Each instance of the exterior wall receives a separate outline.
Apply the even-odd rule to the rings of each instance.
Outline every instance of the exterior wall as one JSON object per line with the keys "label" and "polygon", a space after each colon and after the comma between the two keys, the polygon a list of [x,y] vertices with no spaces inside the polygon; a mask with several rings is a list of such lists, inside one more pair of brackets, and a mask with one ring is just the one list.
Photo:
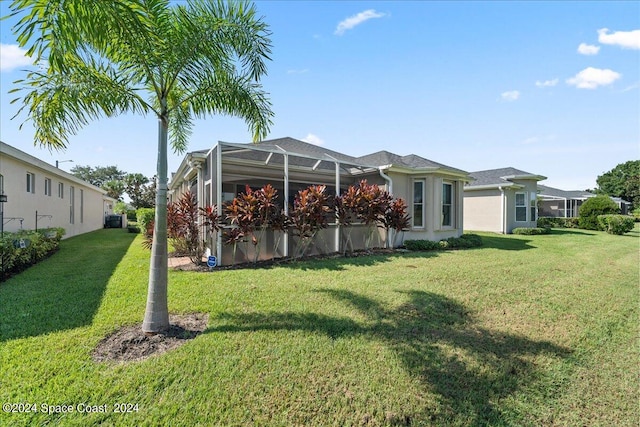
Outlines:
{"label": "exterior wall", "polygon": [[[103,228],[105,215],[113,213],[114,200],[105,196],[103,191],[47,164],[3,144],[0,163],[0,173],[3,177],[4,193],[7,197],[7,203],[2,203],[3,231],[14,232],[23,229],[36,229],[36,212],[37,214],[37,228],[60,227],[66,230],[65,238]],[[35,185],[32,192],[27,192],[27,173],[33,174]],[[50,194],[45,194],[45,180],[50,180]],[[7,153],[18,152],[24,154],[19,159]],[[60,183],[62,187],[62,198],[59,193]]]}
{"label": "exterior wall", "polygon": [[[413,217],[415,212],[414,205],[414,181],[424,182],[424,227],[413,226],[408,230],[401,233],[394,242],[397,246],[406,240],[428,240],[437,241],[451,237],[459,237],[463,232],[463,213],[466,208],[463,207],[463,182],[443,176],[430,174],[420,175],[412,175],[389,171],[388,175],[393,181],[392,195],[397,198],[401,198],[407,203],[409,215]],[[453,185],[452,226],[442,226],[442,193],[443,181]]]}
{"label": "exterior wall", "polygon": [[468,230],[481,231],[486,231],[499,233],[503,232],[501,209],[501,200],[502,198],[500,190],[490,190],[464,191],[464,228]]}
{"label": "exterior wall", "polygon": [[[521,188],[514,189],[508,187],[503,189],[503,196],[499,188],[478,190],[468,189],[464,192],[464,201],[465,207],[464,224],[465,228],[470,230],[485,231],[510,234],[514,228],[523,227],[529,228],[537,226],[537,180],[516,180],[512,181]],[[524,199],[524,207],[525,213],[522,218],[518,218],[516,203],[519,193]],[[502,200],[504,196],[504,205]]]}

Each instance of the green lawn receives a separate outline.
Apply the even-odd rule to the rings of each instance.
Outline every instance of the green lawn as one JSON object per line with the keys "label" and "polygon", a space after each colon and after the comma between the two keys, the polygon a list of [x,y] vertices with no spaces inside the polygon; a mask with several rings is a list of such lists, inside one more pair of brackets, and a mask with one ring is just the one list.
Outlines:
{"label": "green lawn", "polygon": [[[0,425],[185,425],[336,425],[498,425],[639,425],[639,229],[622,237],[579,230],[557,230],[544,236],[504,236],[483,234],[484,247],[471,250],[351,258],[306,262],[260,270],[170,273],[169,306],[172,313],[209,312],[209,327],[204,333],[175,351],[140,362],[122,364],[93,362],[90,354],[100,340],[123,325],[141,323],[145,307],[149,252],[141,247],[141,237],[111,228],[64,240],[58,254],[0,285],[0,403],[29,404],[29,413],[0,413]],[[48,405],[71,405],[72,413],[44,413]],[[138,405],[130,413],[113,413],[118,404]],[[77,413],[83,406],[107,411],[103,413]]]}

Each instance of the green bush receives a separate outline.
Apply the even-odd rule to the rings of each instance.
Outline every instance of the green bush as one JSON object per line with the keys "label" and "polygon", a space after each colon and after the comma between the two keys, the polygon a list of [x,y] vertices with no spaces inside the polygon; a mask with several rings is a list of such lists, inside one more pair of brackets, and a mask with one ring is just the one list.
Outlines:
{"label": "green bush", "polygon": [[15,233],[5,233],[0,242],[0,251],[1,263],[0,280],[7,278],[12,274],[21,271],[45,258],[50,254],[58,249],[60,240],[65,233],[64,229],[60,228],[50,228],[37,231],[22,231]]}
{"label": "green bush", "polygon": [[137,221],[137,211],[133,209],[128,209],[126,212],[127,221],[130,222],[132,222]]}
{"label": "green bush", "polygon": [[550,228],[544,227],[529,228],[527,227],[521,227],[517,228],[514,228],[512,231],[513,234],[522,235],[538,235],[547,234],[550,232]]}
{"label": "green bush", "polygon": [[618,214],[620,211],[616,203],[607,196],[597,196],[588,199],[579,207],[579,226],[581,229],[594,230],[600,230],[598,219],[598,215]]}
{"label": "green bush", "polygon": [[457,238],[453,237],[439,241],[421,240],[406,240],[404,243],[405,248],[412,251],[426,251],[448,249],[464,249],[482,246],[482,240],[480,236],[473,234],[463,234],[462,236]]}
{"label": "green bush", "polygon": [[610,214],[608,215],[600,215],[597,217],[598,223],[600,230],[605,231],[610,234],[622,235],[634,229],[634,219],[632,216],[622,215],[616,215]]}
{"label": "green bush", "polygon": [[136,219],[139,227],[147,234],[151,234],[153,232],[150,229],[155,219],[155,208],[139,208],[136,212]]}
{"label": "green bush", "polygon": [[537,226],[541,228],[579,228],[579,217],[542,217],[537,220]]}

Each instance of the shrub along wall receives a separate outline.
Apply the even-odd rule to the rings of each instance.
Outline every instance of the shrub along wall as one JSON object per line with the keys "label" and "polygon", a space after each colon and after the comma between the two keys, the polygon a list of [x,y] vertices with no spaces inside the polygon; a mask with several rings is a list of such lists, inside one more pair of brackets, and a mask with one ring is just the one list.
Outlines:
{"label": "shrub along wall", "polygon": [[60,240],[65,233],[65,230],[61,228],[51,228],[35,231],[22,231],[15,233],[5,233],[0,240],[0,282],[14,274],[23,270],[45,258],[58,249]]}
{"label": "shrub along wall", "polygon": [[482,246],[482,240],[480,236],[473,234],[464,234],[458,238],[450,238],[439,241],[421,240],[406,240],[404,243],[405,248],[412,251],[426,251],[452,249],[464,249]]}
{"label": "shrub along wall", "polygon": [[560,217],[542,217],[537,219],[537,226],[541,228],[579,228],[578,217],[566,217],[568,218]]}

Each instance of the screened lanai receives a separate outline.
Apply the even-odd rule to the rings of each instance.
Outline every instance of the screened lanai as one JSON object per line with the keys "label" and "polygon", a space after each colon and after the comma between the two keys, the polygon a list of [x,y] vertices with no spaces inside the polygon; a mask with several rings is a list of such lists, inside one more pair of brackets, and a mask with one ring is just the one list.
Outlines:
{"label": "screened lanai", "polygon": [[[390,190],[391,182],[377,166],[362,164],[355,158],[290,138],[283,138],[256,144],[244,144],[220,142],[211,150],[188,153],[177,173],[173,175],[170,185],[171,200],[177,200],[181,194],[188,190],[197,195],[199,206],[216,205],[219,213],[224,213],[224,204],[246,190],[246,185],[255,190],[269,183],[279,192],[277,202],[287,214],[298,191],[313,185],[325,185],[327,194],[332,196],[345,190],[362,179]],[[253,260],[258,250],[260,260],[291,256],[297,252],[298,240],[292,234],[268,230],[257,248],[250,244],[236,246],[235,250],[223,242],[224,230],[207,236],[207,254],[218,256],[220,266]],[[339,225],[331,219],[329,227],[320,231],[305,255],[339,252],[344,239]],[[356,227],[351,233],[351,241],[355,249],[363,247],[365,229]],[[376,230],[377,245],[384,246],[386,237],[382,230]]]}

